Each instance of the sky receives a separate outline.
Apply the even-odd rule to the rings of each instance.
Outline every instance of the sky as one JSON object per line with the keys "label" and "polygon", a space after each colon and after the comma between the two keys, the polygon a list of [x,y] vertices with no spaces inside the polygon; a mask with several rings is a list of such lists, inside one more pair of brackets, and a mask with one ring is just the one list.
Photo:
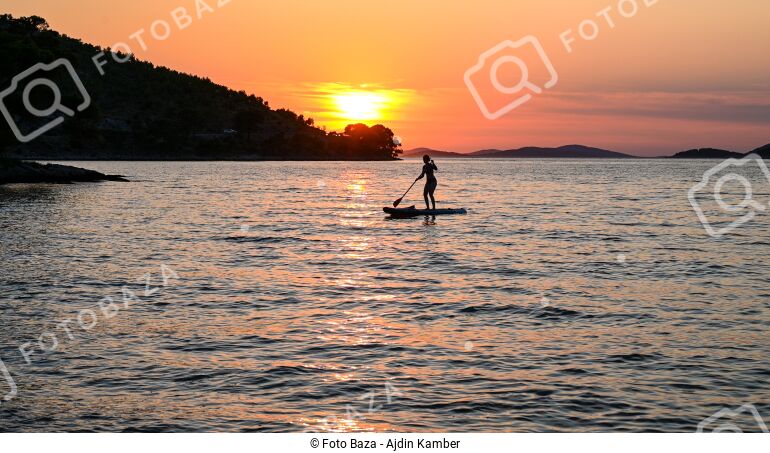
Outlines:
{"label": "sky", "polygon": [[[0,11],[18,16],[37,15],[46,18],[54,30],[104,47],[126,42],[137,57],[263,97],[274,108],[287,108],[311,117],[332,131],[352,122],[383,123],[401,137],[405,149],[420,147],[462,152],[482,149],[581,144],[646,156],[665,155],[698,146],[748,151],[770,142],[770,2],[763,0],[569,0],[391,0],[386,2],[342,0],[273,2],[246,0],[2,0]],[[480,60],[483,54],[506,40],[512,44]]]}

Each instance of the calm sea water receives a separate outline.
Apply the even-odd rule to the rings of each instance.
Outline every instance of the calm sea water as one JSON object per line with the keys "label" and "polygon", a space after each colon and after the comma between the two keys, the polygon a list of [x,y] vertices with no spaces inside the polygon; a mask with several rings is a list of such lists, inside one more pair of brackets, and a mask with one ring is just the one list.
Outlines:
{"label": "calm sea water", "polygon": [[[456,160],[439,162],[438,206],[469,208],[469,215],[390,221],[380,210],[401,195],[421,169],[418,161],[370,163],[157,163],[91,162],[76,165],[129,176],[134,182],[0,187],[0,355],[17,389],[0,374],[0,396],[12,392],[0,405],[0,431],[200,431],[691,431],[722,407],[737,408],[748,402],[770,417],[770,285],[770,215],[761,215],[723,239],[709,238],[687,200],[687,191],[715,161]],[[403,204],[422,204],[419,186]],[[744,416],[740,428],[757,431],[757,423]]]}

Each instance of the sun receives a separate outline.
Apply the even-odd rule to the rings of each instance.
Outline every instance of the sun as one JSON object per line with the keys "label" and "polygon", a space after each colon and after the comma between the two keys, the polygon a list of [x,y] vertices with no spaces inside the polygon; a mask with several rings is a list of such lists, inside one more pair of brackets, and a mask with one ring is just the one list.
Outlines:
{"label": "sun", "polygon": [[361,91],[355,91],[336,94],[332,96],[338,115],[345,120],[362,121],[376,120],[381,119],[381,111],[387,102],[386,96],[378,93]]}

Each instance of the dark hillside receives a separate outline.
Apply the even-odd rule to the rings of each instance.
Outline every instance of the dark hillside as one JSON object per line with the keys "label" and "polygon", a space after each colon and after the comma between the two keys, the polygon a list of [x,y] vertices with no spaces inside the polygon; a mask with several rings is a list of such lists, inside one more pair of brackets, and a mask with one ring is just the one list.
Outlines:
{"label": "dark hillside", "polygon": [[[273,110],[262,98],[216,84],[208,79],[182,73],[125,55],[118,56],[129,61],[117,63],[110,52],[51,30],[45,20],[36,16],[17,18],[2,14],[0,24],[0,92],[7,89],[16,75],[39,63],[49,64],[64,59],[70,62],[91,99],[90,106],[65,119],[64,123],[28,143],[20,143],[5,122],[0,119],[0,145],[10,157],[60,159],[156,159],[160,160],[199,159],[342,160],[386,160],[395,158],[400,151],[393,141],[393,132],[382,126],[356,125],[339,134],[329,133],[315,126],[313,120],[283,109]],[[21,100],[24,83],[37,77],[45,77],[53,81],[62,91],[62,104],[73,110],[85,100],[63,65],[47,71],[38,71],[21,81],[17,90],[2,99],[22,133],[35,130],[57,116],[39,118],[29,113]],[[52,105],[51,91],[43,86],[30,91],[30,101],[39,110]],[[100,61],[104,63],[102,76],[92,58],[103,51]]]}

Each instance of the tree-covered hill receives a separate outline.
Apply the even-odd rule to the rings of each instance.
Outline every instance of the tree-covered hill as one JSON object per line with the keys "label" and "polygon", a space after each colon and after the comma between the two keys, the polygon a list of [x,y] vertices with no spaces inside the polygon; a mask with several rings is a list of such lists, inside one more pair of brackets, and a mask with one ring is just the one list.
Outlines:
{"label": "tree-covered hill", "polygon": [[[94,46],[51,30],[46,21],[38,16],[15,18],[9,15],[0,16],[0,92],[9,88],[17,75],[39,63],[48,64],[65,59],[72,64],[91,101],[88,107],[78,113],[77,108],[85,99],[64,66],[38,71],[20,81],[16,90],[1,99],[22,132],[32,131],[62,114],[41,118],[31,114],[23,102],[23,85],[38,77],[44,77],[54,82],[62,92],[62,104],[76,112],[59,126],[27,143],[19,142],[6,122],[0,116],[0,149],[9,157],[59,159],[140,159],[163,160],[207,159],[332,160],[386,160],[395,158],[400,150],[393,140],[393,131],[383,126],[350,125],[342,133],[328,132],[315,126],[313,120],[284,109],[273,110],[262,98],[216,84],[208,79],[182,73],[125,55],[117,54],[123,63],[116,62],[109,50]],[[43,110],[52,105],[52,91],[44,87],[37,87],[29,91],[29,100],[35,108]],[[92,60],[98,55],[99,66]]]}

